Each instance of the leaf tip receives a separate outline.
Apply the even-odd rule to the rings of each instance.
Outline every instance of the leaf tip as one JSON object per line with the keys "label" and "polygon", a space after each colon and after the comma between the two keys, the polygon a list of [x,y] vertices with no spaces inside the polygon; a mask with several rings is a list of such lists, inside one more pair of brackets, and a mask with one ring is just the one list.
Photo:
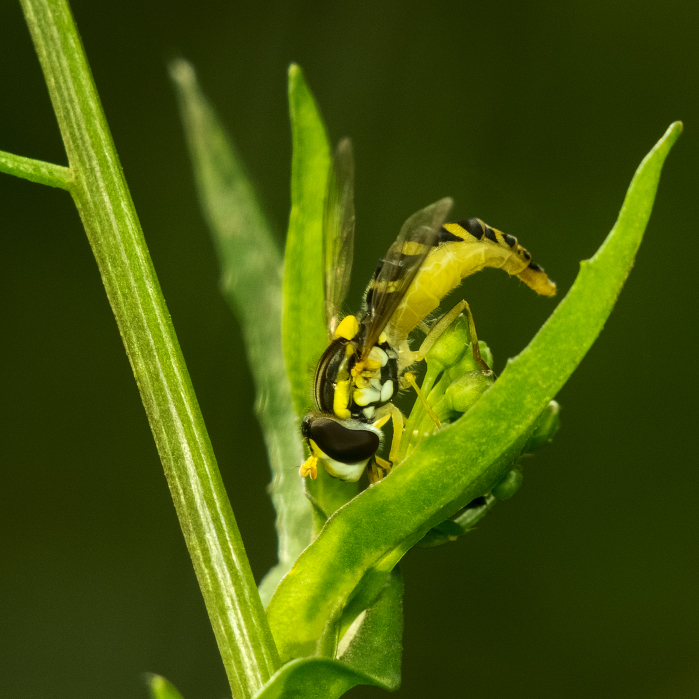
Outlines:
{"label": "leaf tip", "polygon": [[290,86],[300,79],[303,79],[303,72],[300,66],[297,63],[291,62],[288,68],[288,77]]}
{"label": "leaf tip", "polygon": [[667,142],[669,147],[671,147],[682,133],[683,131],[683,121],[675,121],[670,125],[665,133],[661,139],[661,142]]}
{"label": "leaf tip", "polygon": [[288,94],[296,100],[300,100],[309,97],[313,100],[314,99],[307,83],[304,72],[300,65],[296,63],[290,63],[288,70]]}
{"label": "leaf tip", "polygon": [[178,690],[163,676],[153,673],[144,673],[143,678],[151,694],[151,699],[183,699]]}
{"label": "leaf tip", "polygon": [[639,170],[657,154],[660,153],[660,162],[661,166],[668,154],[683,131],[683,123],[680,121],[674,121],[667,129],[663,135],[648,154],[639,167]]}
{"label": "leaf tip", "polygon": [[196,83],[196,73],[192,64],[185,59],[180,57],[169,61],[168,66],[168,71],[171,79],[180,87],[190,87]]}

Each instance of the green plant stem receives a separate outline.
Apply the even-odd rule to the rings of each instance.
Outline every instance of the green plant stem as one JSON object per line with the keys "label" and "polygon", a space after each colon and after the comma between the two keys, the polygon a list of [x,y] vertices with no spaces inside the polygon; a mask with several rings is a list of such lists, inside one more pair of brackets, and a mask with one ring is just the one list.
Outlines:
{"label": "green plant stem", "polygon": [[234,697],[246,699],[254,694],[278,668],[278,656],[190,380],[123,174],[73,18],[66,0],[21,0],[58,120],[73,178],[71,191],[90,241],[141,395],[220,650]]}
{"label": "green plant stem", "polygon": [[70,190],[72,183],[72,174],[69,168],[0,151],[0,171],[34,182],[54,187]]}
{"label": "green plant stem", "polygon": [[189,145],[200,200],[216,249],[221,269],[221,291],[238,319],[245,341],[249,366],[255,382],[257,397],[255,408],[267,447],[273,477],[270,492],[277,514],[276,524],[279,542],[279,563],[268,572],[258,588],[264,604],[268,602],[276,586],[311,540],[311,505],[305,494],[303,481],[298,474],[298,467],[305,460],[299,421],[294,409],[282,346],[281,325],[282,290],[282,256],[237,149],[199,87],[194,69],[188,62],[180,59],[170,63],[170,73],[178,93],[182,118]]}

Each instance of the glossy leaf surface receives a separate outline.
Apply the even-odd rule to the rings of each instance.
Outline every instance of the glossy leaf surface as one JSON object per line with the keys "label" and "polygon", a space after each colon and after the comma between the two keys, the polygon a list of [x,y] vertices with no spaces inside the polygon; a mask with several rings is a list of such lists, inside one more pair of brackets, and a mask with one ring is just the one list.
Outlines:
{"label": "glossy leaf surface", "polygon": [[296,410],[300,416],[309,406],[310,373],[328,344],[325,317],[324,267],[322,238],[325,199],[331,163],[331,151],[321,114],[299,66],[293,65],[289,67],[289,102],[292,136],[291,210],[286,244],[284,278],[283,343]]}
{"label": "glossy leaf surface", "polygon": [[[312,392],[313,371],[328,343],[328,331],[326,326],[325,275],[325,256],[323,244],[323,227],[325,204],[331,165],[331,150],[321,114],[300,67],[292,63],[289,69],[289,104],[292,132],[291,210],[286,244],[283,288],[284,300],[282,329],[284,349],[294,404],[299,418],[313,405]],[[319,513],[331,514],[353,497],[357,491],[356,485],[331,478],[323,469],[319,469],[317,480],[308,482],[307,486],[316,504],[315,533],[324,525],[325,517]]]}
{"label": "glossy leaf surface", "polygon": [[448,518],[467,503],[488,491],[510,468],[522,450],[540,414],[565,383],[601,331],[629,274],[649,218],[664,161],[682,129],[678,122],[672,126],[639,166],[627,193],[616,224],[592,260],[583,262],[576,282],[528,347],[508,364],[501,377],[464,417],[421,443],[405,462],[377,485],[365,491],[331,518],[316,541],[307,549],[279,587],[268,608],[268,617],[283,661],[315,652],[326,625],[338,616],[365,575],[372,576],[372,570],[390,569],[429,529]]}

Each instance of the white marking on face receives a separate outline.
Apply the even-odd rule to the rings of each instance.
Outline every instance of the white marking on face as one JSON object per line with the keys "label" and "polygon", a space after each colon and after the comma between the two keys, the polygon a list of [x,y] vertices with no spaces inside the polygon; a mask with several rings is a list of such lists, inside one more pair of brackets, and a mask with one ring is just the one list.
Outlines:
{"label": "white marking on face", "polygon": [[354,482],[358,481],[365,469],[369,459],[367,459],[362,462],[355,464],[344,464],[324,455],[322,460],[327,472],[332,476],[348,482]]}
{"label": "white marking on face", "polygon": [[389,379],[384,384],[381,390],[380,399],[382,403],[388,402],[391,398],[393,394],[394,387],[393,386],[393,381]]}
{"label": "white marking on face", "polygon": [[388,360],[388,356],[386,352],[378,346],[374,346],[371,350],[368,357],[380,363],[382,367],[386,366]]}
{"label": "white marking on face", "polygon": [[367,388],[371,385],[370,380],[360,375],[355,378],[355,386],[360,389]]}
{"label": "white marking on face", "polygon": [[381,395],[380,391],[373,388],[355,389],[353,396],[355,403],[360,406],[367,406],[372,403],[379,402]]}

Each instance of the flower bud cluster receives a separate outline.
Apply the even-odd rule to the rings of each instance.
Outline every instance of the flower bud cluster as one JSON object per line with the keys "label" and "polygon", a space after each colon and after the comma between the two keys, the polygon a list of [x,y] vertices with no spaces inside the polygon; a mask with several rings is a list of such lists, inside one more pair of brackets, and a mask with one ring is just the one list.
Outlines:
{"label": "flower bud cluster", "polygon": [[[426,356],[427,372],[426,379],[431,376],[437,376],[438,380],[429,387],[425,397],[443,424],[453,422],[467,412],[490,387],[495,379],[495,374],[479,363],[474,355],[472,340],[467,320],[463,315],[458,317],[436,342]],[[478,341],[478,350],[485,365],[492,366],[493,360],[492,353],[486,343]],[[429,433],[433,432],[428,423],[423,423]]]}
{"label": "flower bud cluster", "polygon": [[[420,400],[416,402],[407,424],[401,454],[404,459],[420,441],[445,425],[457,420],[470,410],[496,381],[494,371],[484,368],[493,366],[493,357],[488,345],[480,340],[475,354],[467,319],[460,315],[435,343],[426,356],[427,371],[422,384],[422,394],[441,424],[437,425]],[[455,540],[467,532],[499,501],[510,499],[519,489],[523,480],[521,456],[533,453],[551,441],[560,425],[560,406],[552,400],[540,417],[520,457],[516,459],[509,471],[490,487],[489,491],[477,498],[450,519],[433,528],[418,545],[422,547],[431,547]],[[478,362],[478,351],[482,361]]]}

